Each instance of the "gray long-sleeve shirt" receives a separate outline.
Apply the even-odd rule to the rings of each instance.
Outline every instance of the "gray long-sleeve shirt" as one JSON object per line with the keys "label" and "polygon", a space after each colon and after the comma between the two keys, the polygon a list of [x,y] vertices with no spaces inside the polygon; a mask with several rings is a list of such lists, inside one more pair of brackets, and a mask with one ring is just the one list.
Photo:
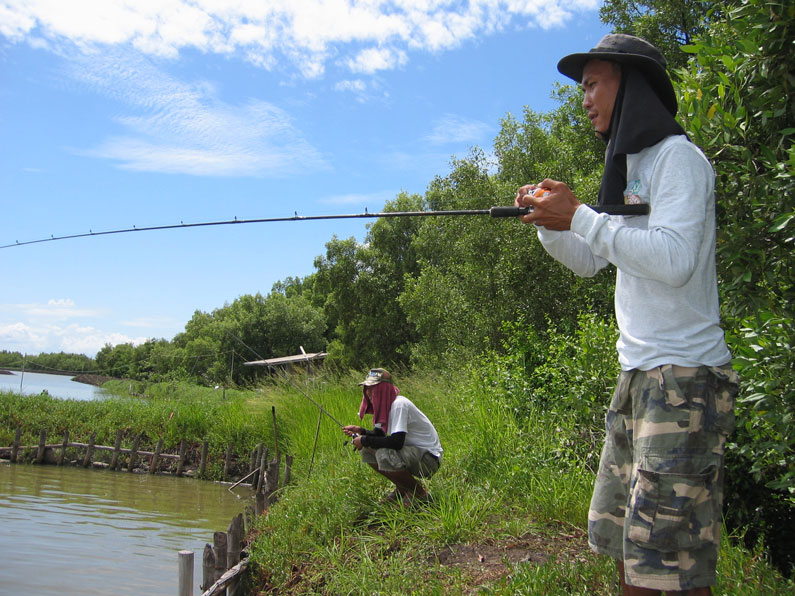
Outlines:
{"label": "gray long-sleeve shirt", "polygon": [[720,325],[715,257],[714,173],[707,159],[697,147],[681,135],[668,137],[655,145],[627,157],[627,184],[625,203],[650,203],[649,216],[611,217],[582,206],[577,209],[569,231],[561,232],[538,228],[539,239],[549,254],[581,276],[593,276],[610,262],[617,267],[615,307],[620,336],[617,345],[621,368],[647,370],[663,364],[719,366],[731,360]]}

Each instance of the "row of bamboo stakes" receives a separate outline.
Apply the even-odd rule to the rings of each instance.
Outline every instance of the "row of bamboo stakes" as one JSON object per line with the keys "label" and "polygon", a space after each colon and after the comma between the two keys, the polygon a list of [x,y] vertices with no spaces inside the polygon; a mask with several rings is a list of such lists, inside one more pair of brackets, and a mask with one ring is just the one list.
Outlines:
{"label": "row of bamboo stakes", "polygon": [[[253,525],[253,516],[259,516],[276,500],[279,487],[280,460],[274,410],[274,433],[275,457],[269,461],[269,449],[261,443],[250,452],[249,473],[230,485],[230,491],[247,480],[255,495],[254,505],[246,507],[246,525],[242,513],[234,517],[226,532],[214,532],[213,544],[205,544],[202,566],[202,596],[233,596],[240,586],[241,576],[248,568],[248,557],[240,559],[245,546],[246,528]],[[208,442],[203,441],[197,474],[185,469],[188,447],[184,440],[180,442],[179,454],[163,453],[163,438],[159,439],[153,451],[141,450],[142,435],[136,437],[131,448],[122,448],[123,430],[117,432],[114,446],[95,445],[96,433],[92,433],[87,443],[70,441],[68,429],[60,443],[48,444],[46,430],[41,429],[38,445],[27,446],[21,445],[21,427],[17,427],[12,447],[0,447],[0,455],[17,464],[21,451],[36,450],[34,463],[64,465],[68,448],[83,449],[83,456],[72,462],[85,467],[103,467],[120,471],[126,468],[128,472],[144,469],[148,457],[148,473],[155,474],[162,468],[161,460],[176,462],[175,476],[192,475],[205,476],[208,459]],[[179,596],[193,596],[193,551],[179,551]],[[233,460],[234,444],[230,443],[224,457],[223,482],[228,481]],[[285,456],[284,486],[290,483],[293,457],[289,455]],[[92,461],[96,451],[112,451],[111,463]]]}

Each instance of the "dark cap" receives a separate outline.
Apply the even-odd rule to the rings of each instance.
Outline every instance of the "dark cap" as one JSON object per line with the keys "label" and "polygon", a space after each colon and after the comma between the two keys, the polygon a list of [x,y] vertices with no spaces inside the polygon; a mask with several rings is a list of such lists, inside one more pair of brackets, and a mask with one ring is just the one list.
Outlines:
{"label": "dark cap", "polygon": [[632,65],[645,74],[649,82],[668,110],[674,115],[677,110],[677,101],[674,89],[666,70],[667,63],[661,52],[654,46],[648,42],[638,37],[624,34],[608,34],[602,38],[596,46],[586,53],[577,53],[566,56],[559,61],[557,67],[559,72],[579,83],[582,81],[582,75],[585,64],[591,60],[597,59]]}

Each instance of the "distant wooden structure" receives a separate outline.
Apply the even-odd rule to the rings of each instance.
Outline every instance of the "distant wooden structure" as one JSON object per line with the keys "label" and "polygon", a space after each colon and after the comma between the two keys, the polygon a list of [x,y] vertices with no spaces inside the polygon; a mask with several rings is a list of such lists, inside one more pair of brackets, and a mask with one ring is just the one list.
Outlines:
{"label": "distant wooden structure", "polygon": [[321,367],[323,361],[327,356],[327,352],[307,353],[301,348],[301,354],[290,356],[245,362],[244,366],[266,366],[270,369],[275,369],[279,367],[287,369],[302,365],[306,367],[306,372],[311,373],[314,367]]}

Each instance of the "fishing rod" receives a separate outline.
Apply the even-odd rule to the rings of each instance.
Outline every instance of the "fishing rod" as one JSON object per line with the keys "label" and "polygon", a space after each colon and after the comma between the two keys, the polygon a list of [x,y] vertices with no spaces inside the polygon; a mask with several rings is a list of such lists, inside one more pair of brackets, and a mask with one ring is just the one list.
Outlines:
{"label": "fishing rod", "polygon": [[[475,216],[488,215],[494,218],[520,217],[531,212],[533,207],[496,206],[486,209],[472,209],[450,210],[369,212],[353,214],[339,214],[308,216],[295,215],[290,217],[257,218],[253,219],[237,219],[205,222],[187,223],[139,227],[135,226],[128,228],[103,231],[80,233],[39,239],[0,245],[0,249],[71,239],[127,233],[188,228],[261,223],[366,218],[462,216]],[[645,204],[631,205],[586,205],[597,212],[612,215],[645,215],[649,213],[649,206]]]}

